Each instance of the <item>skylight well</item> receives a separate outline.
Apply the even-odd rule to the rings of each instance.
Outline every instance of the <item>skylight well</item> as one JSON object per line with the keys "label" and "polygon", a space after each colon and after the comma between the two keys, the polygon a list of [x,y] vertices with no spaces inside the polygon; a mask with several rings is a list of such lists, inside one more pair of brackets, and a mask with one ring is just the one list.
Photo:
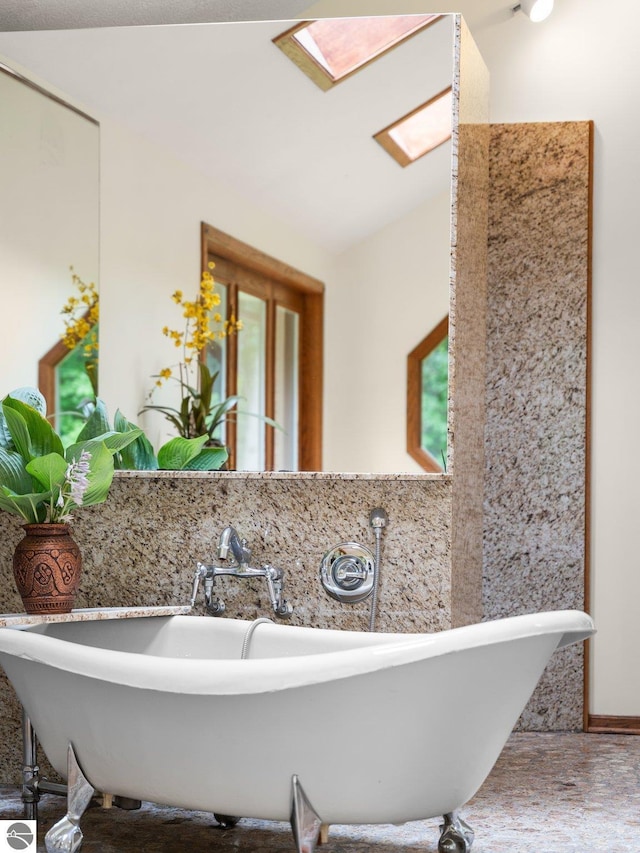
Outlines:
{"label": "skylight well", "polygon": [[404,168],[445,142],[451,137],[452,115],[452,93],[450,87],[427,102],[374,135],[377,142]]}
{"label": "skylight well", "polygon": [[[323,19],[301,22],[272,40],[315,84],[325,91],[357,72],[391,49],[396,47],[442,18],[441,14],[382,16],[363,18]],[[452,96],[450,87],[375,134],[373,138],[404,168],[445,142],[451,137],[452,117]]]}
{"label": "skylight well", "polygon": [[411,36],[429,26],[442,16],[437,14],[361,18],[323,19],[299,24],[274,39],[274,43],[305,73],[322,89],[327,90]]}

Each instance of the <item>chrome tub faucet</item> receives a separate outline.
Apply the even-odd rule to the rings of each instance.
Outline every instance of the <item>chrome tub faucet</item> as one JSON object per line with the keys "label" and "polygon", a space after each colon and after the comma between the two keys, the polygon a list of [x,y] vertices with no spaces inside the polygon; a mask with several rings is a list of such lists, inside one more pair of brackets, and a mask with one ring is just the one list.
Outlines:
{"label": "chrome tub faucet", "polygon": [[222,566],[206,565],[198,561],[194,576],[191,600],[191,606],[195,604],[199,583],[203,581],[206,611],[212,615],[219,615],[225,611],[225,603],[220,599],[214,599],[214,586],[218,577],[228,577],[244,579],[264,578],[267,584],[269,597],[274,613],[277,617],[286,618],[292,614],[294,608],[283,598],[283,570],[268,564],[258,568],[251,567],[250,562],[252,553],[245,539],[241,539],[234,527],[228,526],[222,532],[219,539],[218,550],[218,560],[227,561],[230,552],[234,562]]}
{"label": "chrome tub faucet", "polygon": [[233,526],[228,526],[222,532],[219,539],[218,550],[218,558],[222,560],[226,560],[230,549],[239,567],[248,566],[251,558],[251,549],[247,547],[247,543],[246,539],[240,539],[239,535]]}

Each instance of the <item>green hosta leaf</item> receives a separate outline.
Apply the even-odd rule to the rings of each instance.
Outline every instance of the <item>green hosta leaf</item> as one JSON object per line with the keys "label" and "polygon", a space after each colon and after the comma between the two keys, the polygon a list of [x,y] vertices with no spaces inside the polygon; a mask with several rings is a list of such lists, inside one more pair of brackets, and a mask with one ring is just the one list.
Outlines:
{"label": "green hosta leaf", "polygon": [[[37,411],[44,416],[46,415],[46,402],[43,396],[39,390],[30,386],[26,386],[12,390],[8,396],[15,400],[19,400],[31,406]],[[4,415],[0,407],[0,446],[9,449],[13,449],[13,442],[5,421]]]}
{"label": "green hosta leaf", "polygon": [[68,464],[64,457],[56,453],[52,453],[45,456],[32,459],[26,466],[27,472],[46,490],[50,492],[63,488]]}
{"label": "green hosta leaf", "polygon": [[135,441],[139,437],[143,435],[143,430],[139,428],[135,428],[125,433],[118,432],[114,432],[97,437],[102,440],[109,450],[113,453],[119,452]]}
{"label": "green hosta leaf", "polygon": [[51,493],[21,494],[16,494],[6,487],[1,485],[0,490],[0,508],[13,514],[20,516],[28,523],[35,523],[45,521],[46,515],[47,503],[51,497]]}
{"label": "green hosta leaf", "polygon": [[38,412],[30,406],[18,400],[7,397],[2,401],[2,407],[7,426],[11,434],[15,448],[23,457],[27,461],[34,457],[44,456],[48,453],[53,452],[63,455],[64,451],[61,439],[56,433],[49,422]]}
{"label": "green hosta leaf", "polygon": [[[130,470],[157,470],[158,464],[153,447],[143,432],[130,444],[114,457],[115,468]],[[114,419],[114,426],[119,432],[126,433],[133,430],[138,430],[137,426],[126,419],[118,409]]]}
{"label": "green hosta leaf", "polygon": [[15,412],[4,400],[2,406],[4,419],[11,438],[12,443],[16,450],[25,461],[29,461],[34,455],[31,440],[25,419],[20,413]]}
{"label": "green hosta leaf", "polygon": [[21,494],[29,493],[33,487],[31,476],[27,473],[23,457],[16,451],[7,449],[0,447],[0,484],[7,487],[12,491]]}
{"label": "green hosta leaf", "polygon": [[30,406],[44,416],[46,415],[46,401],[40,390],[32,386],[23,386],[11,391],[8,396],[13,399],[18,400]]}
{"label": "green hosta leaf", "polygon": [[83,450],[88,448],[89,444],[98,443],[102,443],[114,454],[120,451],[144,433],[141,429],[135,428],[126,433],[116,432],[112,430],[106,433],[101,434],[88,441],[77,442],[66,449],[65,456],[68,461],[77,460]]}
{"label": "green hosta leaf", "polygon": [[228,458],[228,453],[225,447],[204,447],[198,455],[190,461],[186,467],[187,470],[199,470],[206,471],[219,470],[224,463]]}
{"label": "green hosta leaf", "polygon": [[115,414],[114,421],[114,427],[116,431],[121,432],[126,432],[133,429],[138,429],[137,425],[127,419],[119,409],[117,409]]}
{"label": "green hosta leaf", "polygon": [[190,439],[187,439],[180,436],[171,439],[160,448],[158,452],[158,465],[161,470],[182,470],[186,468],[192,460],[196,458],[201,451],[204,445],[208,440],[208,436],[205,435]]}
{"label": "green hosta leaf", "polygon": [[106,433],[111,432],[106,406],[102,400],[98,397],[92,412],[76,439],[77,443],[96,438]]}
{"label": "green hosta leaf", "polygon": [[143,434],[123,450],[114,460],[117,468],[128,470],[158,470],[158,462],[153,448],[151,444],[144,434]]}

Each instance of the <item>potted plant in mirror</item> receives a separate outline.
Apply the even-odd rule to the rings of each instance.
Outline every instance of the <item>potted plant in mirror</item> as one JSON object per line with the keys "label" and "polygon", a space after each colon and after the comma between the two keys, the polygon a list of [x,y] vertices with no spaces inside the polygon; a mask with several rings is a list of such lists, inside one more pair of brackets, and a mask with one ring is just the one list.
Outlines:
{"label": "potted plant in mirror", "polygon": [[140,435],[142,430],[132,428],[126,432],[109,431],[99,435],[92,435],[92,427],[87,423],[74,444],[65,449],[59,436],[46,418],[44,398],[36,388],[22,388],[12,392],[2,400],[0,419],[0,508],[22,518],[25,537],[17,545],[13,560],[14,578],[27,613],[45,614],[70,612],[81,576],[81,553],[70,532],[69,522],[77,509],[102,503],[108,495],[114,472],[114,456]]}
{"label": "potted plant in mirror", "polygon": [[[204,449],[224,446],[219,436],[219,431],[226,420],[237,415],[237,403],[244,398],[238,395],[230,395],[218,400],[216,385],[219,375],[218,371],[212,373],[205,361],[207,347],[213,340],[221,340],[240,331],[243,323],[232,314],[227,321],[215,310],[221,303],[211,271],[215,265],[211,262],[208,269],[202,273],[198,294],[194,301],[184,300],[182,291],[178,290],[172,294],[173,301],[182,308],[182,315],[185,320],[184,331],[175,330],[165,326],[162,331],[165,336],[174,341],[175,346],[182,349],[182,361],[172,367],[163,368],[154,378],[156,383],[149,395],[149,401],[153,400],[154,391],[168,381],[178,383],[179,401],[177,407],[149,402],[138,412],[156,411],[162,414],[177,432],[179,437],[186,440],[202,439]],[[257,418],[275,428],[280,428],[276,422],[266,416],[243,412]]]}
{"label": "potted plant in mirror", "polygon": [[134,439],[114,454],[114,465],[116,469],[153,471],[160,470],[181,470],[210,471],[219,469],[226,461],[228,457],[226,449],[221,446],[207,446],[209,438],[205,435],[189,438],[176,436],[165,442],[156,453],[150,441],[141,429],[117,410],[114,419],[115,429],[111,427],[106,410],[102,401],[98,399],[94,409],[86,422],[83,432],[86,438],[116,431],[123,434],[133,433]]}

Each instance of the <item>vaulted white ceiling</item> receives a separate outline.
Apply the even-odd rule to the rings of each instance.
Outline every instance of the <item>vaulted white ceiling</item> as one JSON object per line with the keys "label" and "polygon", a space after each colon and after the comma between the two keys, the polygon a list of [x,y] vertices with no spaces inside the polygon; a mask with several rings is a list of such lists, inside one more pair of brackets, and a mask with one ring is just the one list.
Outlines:
{"label": "vaulted white ceiling", "polygon": [[[286,25],[275,20],[305,15],[309,0],[112,0],[2,0],[0,7],[0,56],[23,66],[104,121],[111,119],[170,151],[174,157],[236,190],[331,250],[339,251],[449,187],[450,148],[447,144],[403,170],[372,139],[373,134],[450,84],[452,63],[450,25],[447,19],[412,39],[329,92],[320,92],[270,41]],[[437,4],[440,11],[461,11],[473,31],[490,27],[513,14],[505,0],[463,0]],[[397,12],[416,11],[416,2],[397,2]],[[322,5],[340,14],[340,2],[324,1]]]}
{"label": "vaulted white ceiling", "polygon": [[[316,7],[323,9],[317,13],[337,15],[353,14],[353,3],[345,4],[343,0],[323,0],[313,5],[307,0],[134,0],[18,0],[2,0],[0,7],[0,31],[18,30],[86,28],[90,27],[188,23],[222,21],[275,20],[306,16],[308,9],[313,16]],[[516,0],[440,0],[432,3],[428,0],[418,8],[413,0],[394,0],[394,14],[433,12],[458,12],[462,14],[473,32],[508,18]],[[375,13],[375,0],[361,0],[359,14]]]}
{"label": "vaulted white ceiling", "polygon": [[60,29],[108,26],[124,26],[221,21],[283,19],[296,17],[309,3],[304,0],[134,0],[40,0],[3,0],[0,10],[0,30]]}
{"label": "vaulted white ceiling", "polygon": [[430,197],[449,190],[451,146],[448,142],[403,170],[373,139],[374,134],[451,85],[453,62],[452,17],[447,16],[330,90],[323,93],[271,41],[294,22],[217,23],[167,26],[121,27],[0,33],[0,54],[15,61],[83,106],[99,119],[112,119],[172,153],[176,158],[233,189],[331,251],[339,251],[402,216]]}

